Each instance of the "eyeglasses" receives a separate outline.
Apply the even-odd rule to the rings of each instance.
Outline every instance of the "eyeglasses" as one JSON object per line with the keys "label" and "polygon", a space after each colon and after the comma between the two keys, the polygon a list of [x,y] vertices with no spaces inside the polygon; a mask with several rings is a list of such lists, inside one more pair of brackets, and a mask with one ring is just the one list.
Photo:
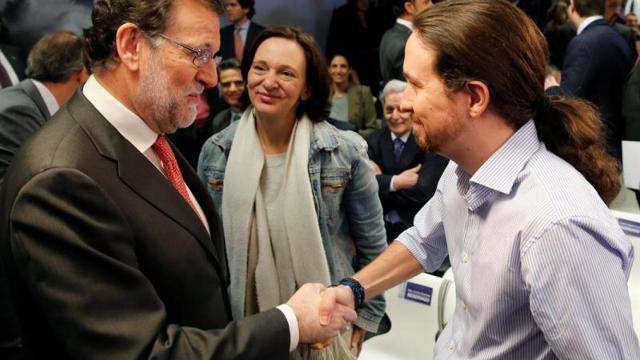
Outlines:
{"label": "eyeglasses", "polygon": [[174,38],[167,36],[163,34],[158,34],[162,37],[191,52],[193,56],[192,62],[198,68],[207,65],[212,59],[217,66],[221,62],[222,58],[221,56],[215,56],[209,49],[194,48]]}

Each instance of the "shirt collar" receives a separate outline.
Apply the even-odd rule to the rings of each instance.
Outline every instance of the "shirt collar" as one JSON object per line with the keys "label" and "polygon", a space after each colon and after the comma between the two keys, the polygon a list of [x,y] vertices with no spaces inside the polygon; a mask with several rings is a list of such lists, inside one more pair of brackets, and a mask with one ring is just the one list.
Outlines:
{"label": "shirt collar", "polygon": [[458,188],[462,195],[468,201],[470,209],[474,210],[486,202],[492,192],[499,192],[503,194],[509,194],[513,188],[519,174],[534,153],[538,151],[542,145],[537,135],[534,121],[530,120],[517,131],[495,152],[491,156],[471,177],[459,166],[455,171],[458,176]]}
{"label": "shirt collar", "polygon": [[248,31],[248,29],[250,25],[251,21],[249,20],[238,26],[235,26],[235,28],[240,28],[242,32]]}
{"label": "shirt collar", "polygon": [[60,106],[57,101],[55,97],[51,92],[44,84],[37,80],[31,79],[41,96],[44,101],[50,116],[52,116],[59,110]]}
{"label": "shirt collar", "polygon": [[413,31],[413,23],[410,21],[404,19],[398,18],[396,20],[397,23],[402,25],[408,28],[409,28],[409,30]]}
{"label": "shirt collar", "polygon": [[586,18],[578,27],[576,33],[576,35],[580,35],[588,25],[598,20],[603,19],[603,16],[599,15],[594,15]]}
{"label": "shirt collar", "polygon": [[[411,130],[410,130],[406,132],[406,133],[399,137],[402,140],[402,142],[406,144],[410,135],[411,135]],[[397,137],[398,139],[398,136],[394,133],[390,131],[392,143]]]}
{"label": "shirt collar", "polygon": [[83,87],[83,93],[88,100],[107,121],[126,139],[141,153],[145,153],[154,143],[158,136],[140,117],[127,108],[96,80],[92,74]]}

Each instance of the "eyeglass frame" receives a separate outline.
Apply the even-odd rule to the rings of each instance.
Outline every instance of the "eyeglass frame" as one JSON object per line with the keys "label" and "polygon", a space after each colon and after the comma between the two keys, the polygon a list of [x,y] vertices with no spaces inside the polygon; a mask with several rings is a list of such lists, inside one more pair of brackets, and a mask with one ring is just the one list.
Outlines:
{"label": "eyeglass frame", "polygon": [[[193,57],[192,61],[193,65],[199,68],[204,66],[213,60],[216,65],[219,65],[222,60],[222,56],[214,56],[213,52],[209,49],[195,48],[188,45],[179,40],[164,34],[157,34],[161,37],[172,42],[177,45],[187,50],[192,53]],[[203,60],[203,56],[205,59]]]}

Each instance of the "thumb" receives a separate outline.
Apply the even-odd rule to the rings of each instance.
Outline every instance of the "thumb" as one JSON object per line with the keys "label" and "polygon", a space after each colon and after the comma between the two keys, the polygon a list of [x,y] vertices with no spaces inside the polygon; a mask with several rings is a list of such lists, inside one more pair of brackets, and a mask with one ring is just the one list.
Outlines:
{"label": "thumb", "polygon": [[419,164],[410,170],[412,170],[412,171],[416,172],[416,173],[420,171],[421,167],[421,164]]}
{"label": "thumb", "polygon": [[320,324],[324,326],[328,324],[333,316],[334,309],[336,302],[336,296],[333,288],[329,288],[321,292],[321,297],[319,309]]}

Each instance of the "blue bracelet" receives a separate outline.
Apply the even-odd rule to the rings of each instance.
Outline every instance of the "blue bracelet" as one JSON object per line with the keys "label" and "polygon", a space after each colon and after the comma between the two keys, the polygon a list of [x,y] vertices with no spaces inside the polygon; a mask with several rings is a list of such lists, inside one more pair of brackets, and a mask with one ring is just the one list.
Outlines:
{"label": "blue bracelet", "polygon": [[352,291],[354,296],[355,308],[359,308],[363,303],[365,299],[365,293],[364,289],[360,283],[356,280],[348,277],[340,280],[338,284],[348,286]]}

